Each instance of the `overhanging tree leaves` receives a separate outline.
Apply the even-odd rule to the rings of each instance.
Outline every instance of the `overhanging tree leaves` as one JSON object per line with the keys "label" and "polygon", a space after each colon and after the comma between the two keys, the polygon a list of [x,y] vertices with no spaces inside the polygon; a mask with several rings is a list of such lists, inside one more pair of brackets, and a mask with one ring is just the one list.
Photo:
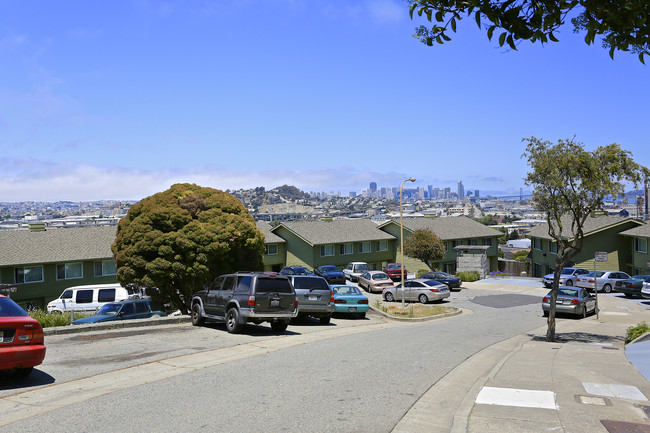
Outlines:
{"label": "overhanging tree leaves", "polygon": [[485,27],[489,40],[497,33],[499,46],[507,45],[516,51],[518,42],[525,40],[544,43],[551,41],[559,42],[555,34],[565,24],[570,14],[578,15],[571,19],[575,32],[586,31],[585,41],[588,45],[594,43],[596,36],[601,36],[604,48],[609,48],[609,54],[613,59],[615,50],[630,51],[638,54],[640,61],[644,63],[644,56],[650,54],[650,2],[646,0],[508,0],[504,1],[490,0],[407,0],[410,6],[411,19],[415,11],[433,24],[430,28],[425,26],[417,27],[414,36],[430,46],[435,42],[441,44],[452,39],[448,35],[449,30],[456,32],[458,22],[464,17],[473,17],[479,27]]}
{"label": "overhanging tree leaves", "polygon": [[432,270],[434,270],[433,262],[441,261],[445,253],[445,246],[438,236],[428,229],[418,229],[410,236],[404,240],[404,254],[410,257],[421,260],[423,262]]}
{"label": "overhanging tree leaves", "polygon": [[160,302],[168,303],[186,313],[193,292],[202,288],[220,274],[242,270],[261,270],[264,247],[264,235],[257,228],[254,220],[238,199],[222,191],[192,184],[175,184],[168,190],[148,197],[131,207],[127,215],[119,222],[116,239],[112,246],[118,268],[117,277],[122,284],[133,283],[144,286],[157,287],[160,292]]}
{"label": "overhanging tree leaves", "polygon": [[633,161],[631,153],[623,150],[616,144],[598,147],[594,152],[584,151],[583,144],[572,139],[560,140],[554,145],[549,142],[532,137],[523,141],[528,143],[523,157],[527,158],[531,170],[525,179],[526,185],[533,188],[532,199],[537,209],[545,213],[549,236],[553,238],[557,244],[557,249],[546,340],[555,342],[555,303],[558,295],[559,279],[562,268],[581,251],[584,237],[583,229],[586,219],[594,212],[603,208],[605,198],[609,196],[615,197],[624,192],[625,182],[631,182],[637,185],[648,178],[648,170]]}

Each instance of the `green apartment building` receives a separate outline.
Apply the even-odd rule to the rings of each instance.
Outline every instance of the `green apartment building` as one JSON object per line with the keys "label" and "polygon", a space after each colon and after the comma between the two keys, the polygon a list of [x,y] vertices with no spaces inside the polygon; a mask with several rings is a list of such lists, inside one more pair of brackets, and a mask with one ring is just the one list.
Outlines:
{"label": "green apartment building", "polygon": [[629,239],[630,245],[632,252],[631,266],[634,274],[639,275],[646,275],[650,274],[650,256],[648,246],[650,239],[650,225],[646,224],[619,233]]}
{"label": "green apartment building", "polygon": [[[621,271],[634,275],[636,269],[642,269],[641,266],[635,266],[633,251],[633,239],[640,239],[645,238],[634,233],[641,233],[641,227],[647,227],[643,222],[629,217],[611,216],[590,216],[585,222],[583,229],[584,236],[582,249],[569,265],[590,270],[594,270],[594,262],[595,252],[607,252],[607,262],[596,262],[596,270]],[[548,224],[542,224],[529,231],[528,236],[531,240],[531,252],[529,256],[532,261],[532,277],[541,277],[554,271],[557,252],[557,244],[548,234]],[[571,225],[571,219],[567,217],[562,220],[563,227],[570,229]],[[643,254],[648,254],[639,252],[637,264],[642,265]]]}

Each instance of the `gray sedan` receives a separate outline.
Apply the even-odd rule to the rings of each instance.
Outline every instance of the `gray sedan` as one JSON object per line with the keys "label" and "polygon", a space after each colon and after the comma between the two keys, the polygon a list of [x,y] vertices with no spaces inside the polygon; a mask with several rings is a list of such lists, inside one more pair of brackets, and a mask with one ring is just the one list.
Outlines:
{"label": "gray sedan", "polygon": [[[556,312],[561,313],[573,314],[586,318],[587,314],[595,312],[596,306],[596,299],[586,289],[566,286],[559,286],[558,296],[556,300]],[[550,302],[552,290],[542,299],[543,316],[548,316],[550,308]]]}
{"label": "gray sedan", "polygon": [[389,287],[382,290],[382,296],[387,302],[401,301],[403,292],[405,301],[418,301],[424,304],[431,301],[440,301],[450,296],[450,290],[448,286],[435,280],[421,279],[413,279],[404,282],[404,291],[399,283],[396,287]]}

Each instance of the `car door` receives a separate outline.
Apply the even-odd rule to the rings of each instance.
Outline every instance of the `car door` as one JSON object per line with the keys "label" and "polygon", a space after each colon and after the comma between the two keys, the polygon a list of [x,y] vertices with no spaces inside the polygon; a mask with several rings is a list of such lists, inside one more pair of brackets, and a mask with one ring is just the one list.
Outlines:
{"label": "car door", "polygon": [[[413,301],[415,298],[414,292],[414,287],[415,283],[411,281],[407,281],[404,285],[405,285],[404,292],[404,299],[408,301]],[[416,291],[418,287],[415,287]]]}
{"label": "car door", "polygon": [[588,290],[582,288],[580,296],[585,300],[585,307],[588,312],[590,312],[594,310],[595,309],[596,301],[595,297],[590,294]]}
{"label": "car door", "polygon": [[217,292],[215,308],[215,314],[219,316],[225,316],[226,311],[225,310],[227,302],[231,299],[236,286],[236,275],[229,275],[225,277],[225,278],[220,290]]}
{"label": "car door", "polygon": [[224,280],[225,280],[225,276],[220,276],[214,280],[212,284],[208,287],[205,299],[204,309],[207,314],[213,315],[217,315],[217,306],[219,293]]}

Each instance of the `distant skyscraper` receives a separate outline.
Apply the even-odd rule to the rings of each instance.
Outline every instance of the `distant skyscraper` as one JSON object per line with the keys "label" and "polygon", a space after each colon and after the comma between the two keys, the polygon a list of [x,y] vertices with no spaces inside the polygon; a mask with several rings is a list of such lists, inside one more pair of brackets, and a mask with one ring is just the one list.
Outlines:
{"label": "distant skyscraper", "polygon": [[375,182],[370,182],[369,186],[371,191],[375,192],[376,190],[377,192],[377,183]]}
{"label": "distant skyscraper", "polygon": [[451,198],[451,192],[450,187],[445,187],[444,190],[444,198],[446,199]]}
{"label": "distant skyscraper", "polygon": [[428,185],[427,187],[428,193],[428,198],[429,200],[433,199],[433,187],[432,185]]}
{"label": "distant skyscraper", "polygon": [[462,181],[458,181],[458,189],[457,193],[460,200],[461,199],[462,200],[465,196],[464,189],[464,185],[463,187]]}
{"label": "distant skyscraper", "polygon": [[475,190],[474,194],[476,198],[477,196],[477,199],[480,195],[479,194],[479,190]]}
{"label": "distant skyscraper", "polygon": [[357,195],[355,191],[351,191],[350,193],[349,191],[349,197],[353,198],[357,196],[355,195]]}

